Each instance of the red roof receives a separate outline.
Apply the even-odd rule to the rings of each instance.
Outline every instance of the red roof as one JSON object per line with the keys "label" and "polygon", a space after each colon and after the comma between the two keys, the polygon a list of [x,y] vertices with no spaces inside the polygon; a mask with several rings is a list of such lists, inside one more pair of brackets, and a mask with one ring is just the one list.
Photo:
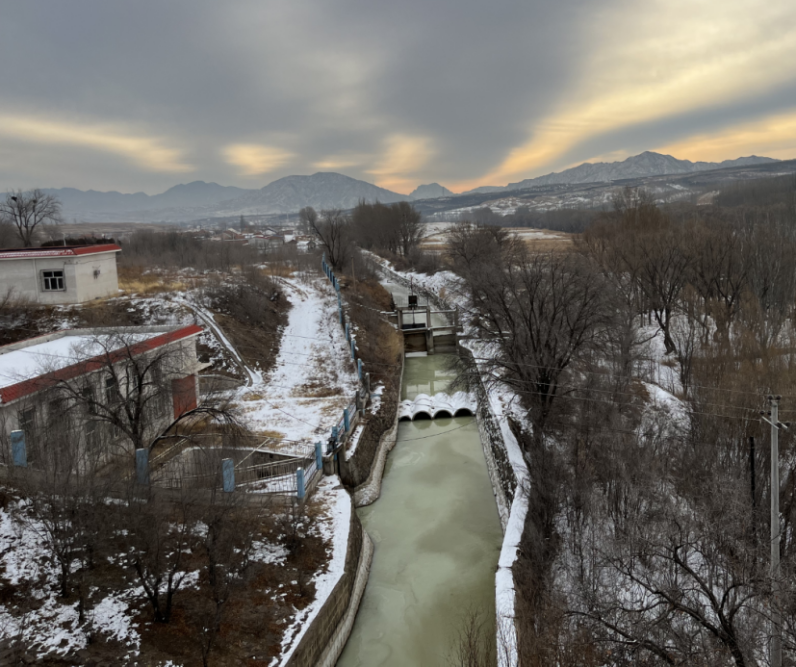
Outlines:
{"label": "red roof", "polygon": [[0,402],[4,404],[23,397],[91,372],[106,367],[108,363],[114,364],[126,358],[139,355],[170,343],[201,333],[204,329],[196,325],[190,325],[185,327],[164,333],[125,348],[118,349],[106,355],[100,355],[18,383],[0,389]]}
{"label": "red roof", "polygon": [[10,249],[0,250],[0,260],[5,259],[21,259],[87,255],[108,252],[121,252],[121,247],[115,244],[100,244],[89,246],[58,246],[42,248],[32,248]]}

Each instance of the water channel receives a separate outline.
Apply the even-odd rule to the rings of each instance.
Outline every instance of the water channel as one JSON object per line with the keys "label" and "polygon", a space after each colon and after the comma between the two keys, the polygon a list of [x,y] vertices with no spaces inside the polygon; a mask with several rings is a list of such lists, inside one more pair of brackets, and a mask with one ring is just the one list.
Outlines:
{"label": "water channel", "polygon": [[[388,457],[380,500],[357,511],[364,527],[374,541],[375,549],[369,581],[350,637],[337,667],[429,667],[447,664],[465,613],[472,609],[494,618],[494,579],[502,537],[501,529],[475,420],[472,416],[399,423],[398,442]],[[444,354],[406,359],[402,397],[412,399],[419,393],[443,393],[450,379]]]}

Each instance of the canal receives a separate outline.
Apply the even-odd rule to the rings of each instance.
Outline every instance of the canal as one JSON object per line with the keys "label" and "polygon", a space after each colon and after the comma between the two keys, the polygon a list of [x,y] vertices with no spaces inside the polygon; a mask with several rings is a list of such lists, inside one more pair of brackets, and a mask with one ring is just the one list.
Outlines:
{"label": "canal", "polygon": [[[503,535],[474,417],[459,417],[399,423],[397,442],[386,463],[380,500],[357,511],[375,546],[372,569],[351,635],[337,667],[427,667],[447,664],[466,613],[473,610],[494,619],[494,578]],[[444,393],[450,378],[445,354],[405,359],[402,398],[413,398],[419,393]]]}

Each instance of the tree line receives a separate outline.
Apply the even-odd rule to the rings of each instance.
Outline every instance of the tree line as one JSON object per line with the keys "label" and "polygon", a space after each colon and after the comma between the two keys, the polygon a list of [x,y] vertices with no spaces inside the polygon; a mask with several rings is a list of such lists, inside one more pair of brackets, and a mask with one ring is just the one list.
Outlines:
{"label": "tree line", "polygon": [[349,215],[338,209],[324,210],[318,213],[311,207],[305,207],[300,212],[301,225],[308,229],[317,236],[330,264],[335,270],[348,272],[354,262],[354,272],[361,261],[358,250],[363,249],[374,251],[388,258],[400,260],[402,264],[416,266],[429,260],[419,247],[425,235],[421,214],[409,202],[399,202],[387,205],[378,202],[370,204],[362,200]]}
{"label": "tree line", "polygon": [[[690,208],[685,215],[660,207],[642,190],[618,192],[613,207],[583,233],[572,252],[532,253],[506,230],[462,222],[451,234],[446,259],[461,277],[468,296],[470,321],[491,352],[478,360],[493,383],[510,387],[522,404],[524,418],[511,423],[529,468],[529,512],[514,573],[518,588],[517,605],[521,665],[757,665],[765,662],[771,634],[770,609],[777,602],[785,619],[783,638],[786,656],[796,656],[796,485],[793,437],[781,437],[782,487],[769,488],[768,426],[759,420],[768,394],[782,394],[784,409],[796,415],[796,215],[784,205]],[[780,598],[774,601],[769,573],[769,506],[771,493],[779,494],[782,519]]]}

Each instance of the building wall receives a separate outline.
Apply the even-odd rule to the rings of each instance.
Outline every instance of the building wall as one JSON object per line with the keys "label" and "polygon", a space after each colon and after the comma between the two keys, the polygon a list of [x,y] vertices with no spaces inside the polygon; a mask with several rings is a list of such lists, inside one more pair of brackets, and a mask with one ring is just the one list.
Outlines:
{"label": "building wall", "polygon": [[[43,304],[58,304],[79,303],[102,297],[115,296],[118,292],[118,279],[116,263],[116,252],[106,252],[90,255],[0,260],[0,293],[4,294],[11,288],[15,297]],[[65,291],[44,292],[42,287],[41,272],[45,270],[63,270],[65,280]],[[100,272],[95,276],[95,270]]]}
{"label": "building wall", "polygon": [[[147,433],[153,437],[164,430],[174,419],[172,388],[174,379],[192,383],[198,393],[198,377],[197,372],[200,365],[197,359],[196,346],[196,338],[187,339],[174,341],[156,349],[155,354],[165,354],[170,363],[161,378],[165,392],[162,397],[163,401],[159,412],[148,426]],[[36,413],[36,429],[39,434],[36,445],[29,449],[29,460],[35,456],[35,447],[47,447],[44,435],[48,427],[53,428],[53,419],[57,420],[60,416],[49,414],[50,402],[60,395],[52,390],[45,389],[5,404],[0,404],[0,463],[9,464],[11,460],[11,451],[10,438],[11,431],[21,428],[20,417],[23,410],[33,407]],[[93,388],[96,396],[101,397],[104,390],[104,379],[108,374],[104,368],[73,379],[69,383],[90,384]],[[69,414],[80,421],[73,423],[79,433],[84,433],[83,425],[91,418],[76,404]]]}
{"label": "building wall", "polygon": [[[115,251],[109,253],[99,253],[95,255],[84,255],[74,258],[73,270],[77,289],[78,303],[100,298],[118,295],[118,279],[116,257]],[[95,271],[99,272],[96,276]]]}

